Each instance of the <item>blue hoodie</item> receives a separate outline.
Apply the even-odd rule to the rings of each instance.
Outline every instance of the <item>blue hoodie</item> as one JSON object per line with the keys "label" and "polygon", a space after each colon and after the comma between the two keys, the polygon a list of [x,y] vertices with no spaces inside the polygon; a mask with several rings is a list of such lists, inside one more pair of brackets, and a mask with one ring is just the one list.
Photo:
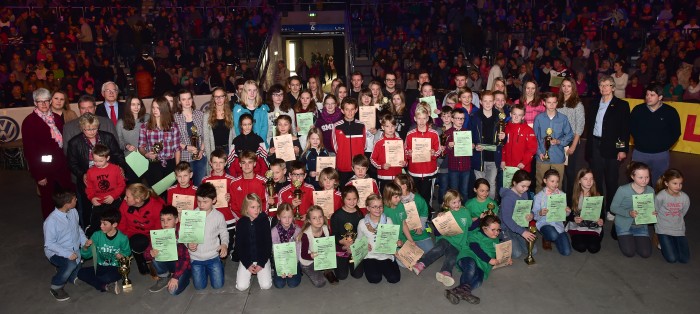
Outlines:
{"label": "blue hoodie", "polygon": [[253,115],[253,133],[257,134],[263,139],[267,138],[268,134],[268,116],[269,108],[266,104],[262,104],[256,109],[252,112],[242,104],[238,103],[233,107],[233,116],[234,130],[235,136],[240,134],[239,120],[242,115],[246,113]]}
{"label": "blue hoodie", "polygon": [[503,187],[500,191],[501,201],[500,211],[499,215],[503,226],[514,233],[521,234],[527,229],[518,225],[512,218],[516,201],[519,200],[528,200],[528,192],[524,193],[520,196],[516,193],[510,188]]}

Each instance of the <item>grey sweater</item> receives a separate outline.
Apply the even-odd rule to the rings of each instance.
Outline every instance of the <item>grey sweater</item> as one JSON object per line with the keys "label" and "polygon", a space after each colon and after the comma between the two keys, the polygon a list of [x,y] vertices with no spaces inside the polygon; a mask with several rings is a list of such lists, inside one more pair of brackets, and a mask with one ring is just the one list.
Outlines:
{"label": "grey sweater", "polygon": [[653,194],[654,192],[653,188],[646,185],[644,193],[636,193],[632,187],[632,182],[619,187],[614,195],[610,209],[616,216],[615,217],[614,224],[624,230],[628,230],[634,222],[634,218],[630,217],[630,212],[633,208],[633,203],[632,196],[638,194]]}
{"label": "grey sweater", "polygon": [[657,223],[655,226],[655,230],[657,234],[661,234],[673,236],[685,236],[685,228],[684,217],[687,213],[689,208],[690,202],[688,195],[681,191],[680,195],[676,196],[671,196],[665,189],[656,195],[655,200],[655,206],[657,213]]}
{"label": "grey sweater", "polygon": [[124,156],[128,156],[131,152],[126,149],[127,144],[135,146],[138,150],[139,139],[139,135],[142,124],[148,123],[150,117],[149,113],[144,116],[144,122],[142,123],[137,120],[133,129],[129,130],[124,129],[123,120],[119,120],[116,127],[119,144],[120,148],[124,151]]}
{"label": "grey sweater", "polygon": [[579,102],[576,107],[572,108],[565,107],[556,109],[557,111],[563,114],[567,117],[572,129],[574,135],[582,135],[585,125],[585,115],[584,106]]}

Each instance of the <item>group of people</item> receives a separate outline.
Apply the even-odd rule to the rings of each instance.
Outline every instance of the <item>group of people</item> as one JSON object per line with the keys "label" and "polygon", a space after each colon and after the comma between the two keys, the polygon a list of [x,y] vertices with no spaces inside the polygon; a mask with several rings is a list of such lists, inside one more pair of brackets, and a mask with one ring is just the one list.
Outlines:
{"label": "group of people", "polygon": [[[245,81],[238,89],[234,104],[222,88],[214,88],[208,107],[199,111],[188,89],[154,98],[148,115],[143,101],[135,96],[120,104],[117,85],[109,81],[102,86],[103,103],[97,105],[90,95],[79,98],[80,117],[68,122],[67,111],[60,111],[63,93],[39,89],[34,92],[35,109],[21,125],[26,159],[41,196],[47,258],[58,270],[51,282],[51,292],[57,300],[68,300],[64,285],[79,278],[101,291],[121,292],[119,261],[133,257],[140,274],[156,273],[157,279],[149,291],[167,290],[177,296],[192,282],[196,290],[223,287],[225,260],[237,262],[236,289],[247,290],[255,274],[262,289],[299,286],[304,274],[315,288],[364,275],[369,283],[400,282],[402,266],[419,274],[441,257],[445,257],[435,278],[449,288],[455,284],[454,265],[461,269],[458,286],[446,290],[449,302],[480,302],[471,291],[481,285],[497,262],[494,244],[512,239],[512,258],[519,258],[537,238],[528,221],[542,234],[543,249],[552,249],[552,241],[562,256],[576,252],[599,252],[606,218],[615,222],[612,231],[623,255],[649,257],[653,250],[649,225],[637,222],[636,195],[653,194],[658,241],[666,261],[688,263],[689,255],[683,219],[689,205],[680,170],[669,169],[669,151],[680,135],[680,118],[673,107],[663,104],[662,86],[651,83],[646,89],[646,104],[630,109],[629,104],[613,95],[614,80],[606,75],[598,81],[601,98],[586,112],[571,78],[564,78],[556,93],[539,93],[536,80],[525,82],[523,97],[510,104],[505,95],[503,78],[497,78],[493,89],[476,94],[466,86],[466,73],[455,74],[455,90],[436,100],[428,72],[420,73],[420,93],[407,103],[407,95],[394,87],[392,74],[386,74],[384,84],[373,80],[365,88],[360,72],[352,74],[350,88],[337,79],[332,82],[330,95],[323,92],[318,78],[309,78],[309,89],[302,89],[300,77],[289,77],[286,86],[274,85],[267,90],[265,101],[256,81]],[[153,230],[179,229],[179,218],[188,210],[206,212],[203,243],[177,243],[177,260],[161,262],[150,238]],[[396,248],[414,244],[425,253],[407,266],[393,254],[373,252],[378,230],[387,225],[399,225]],[[291,242],[296,246],[296,272],[280,273],[274,265],[273,247]],[[334,237],[336,256],[335,267],[314,268],[323,237]],[[565,220],[549,220],[549,195],[566,194]],[[592,220],[582,219],[583,203],[592,196],[604,196],[599,216]],[[619,186],[618,170],[630,151],[630,135],[636,140],[629,169],[629,183]],[[590,168],[580,168],[577,158],[586,120],[590,120],[585,149]],[[454,219],[460,232],[441,234],[433,219]],[[366,237],[369,254],[362,260],[353,260],[353,244]],[[175,184],[158,195],[153,188],[174,174]],[[134,166],[134,156],[148,160],[145,170]],[[93,257],[93,267],[82,267],[81,260]],[[533,201],[524,213],[520,207],[523,200]],[[421,222],[409,228],[409,215]]]}

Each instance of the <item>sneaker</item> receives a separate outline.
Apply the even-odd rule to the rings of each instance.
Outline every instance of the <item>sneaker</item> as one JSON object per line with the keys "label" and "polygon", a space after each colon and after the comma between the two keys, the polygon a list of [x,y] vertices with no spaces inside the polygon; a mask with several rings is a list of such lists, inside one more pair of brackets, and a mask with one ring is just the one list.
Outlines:
{"label": "sneaker", "polygon": [[451,273],[450,273],[446,271],[441,271],[443,272],[437,272],[436,275],[436,280],[444,285],[448,287],[454,285],[454,280],[452,277]]}
{"label": "sneaker", "polygon": [[79,281],[78,277],[74,278],[72,281],[73,285],[78,286],[80,286],[80,279]]}
{"label": "sneaker", "polygon": [[412,269],[415,274],[418,275],[425,269],[425,265],[421,262],[419,262],[414,265],[413,265]]}
{"label": "sneaker", "polygon": [[170,277],[168,276],[166,277],[158,277],[158,278],[155,284],[150,287],[149,290],[151,292],[159,292],[161,291],[168,286],[168,284]]}
{"label": "sneaker", "polygon": [[615,217],[615,215],[610,212],[608,212],[606,217],[608,221],[614,221]]}
{"label": "sneaker", "polygon": [[54,298],[58,301],[65,301],[70,299],[70,297],[65,291],[63,288],[58,288],[60,289],[50,289],[50,292]]}
{"label": "sneaker", "polygon": [[105,290],[109,292],[113,292],[113,293],[118,295],[119,294],[122,292],[122,285],[118,282],[120,281],[116,281],[111,283],[110,283],[105,286]]}

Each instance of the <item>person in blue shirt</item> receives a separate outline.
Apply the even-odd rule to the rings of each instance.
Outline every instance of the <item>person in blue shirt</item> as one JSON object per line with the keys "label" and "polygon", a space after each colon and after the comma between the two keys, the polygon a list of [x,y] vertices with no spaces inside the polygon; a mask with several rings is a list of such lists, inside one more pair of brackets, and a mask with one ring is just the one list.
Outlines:
{"label": "person in blue shirt", "polygon": [[[535,117],[533,130],[534,129],[538,144],[536,167],[536,178],[535,182],[539,183],[543,182],[543,174],[550,169],[554,169],[563,174],[566,156],[563,148],[567,146],[573,141],[573,131],[567,117],[557,111],[558,98],[554,93],[548,92],[543,95],[546,110]],[[548,151],[545,147],[545,139],[548,129],[551,129],[551,138]],[[541,184],[536,184],[536,192],[539,192],[542,188]],[[544,160],[546,151],[548,152],[549,160]]]}
{"label": "person in blue shirt", "polygon": [[263,103],[263,101],[258,90],[257,83],[252,80],[247,80],[244,85],[244,91],[241,97],[241,102],[234,105],[232,112],[233,111],[234,132],[236,137],[241,132],[238,125],[240,116],[246,113],[250,114],[253,118],[253,132],[263,138],[267,138],[268,134],[268,112],[270,111],[268,105]]}

